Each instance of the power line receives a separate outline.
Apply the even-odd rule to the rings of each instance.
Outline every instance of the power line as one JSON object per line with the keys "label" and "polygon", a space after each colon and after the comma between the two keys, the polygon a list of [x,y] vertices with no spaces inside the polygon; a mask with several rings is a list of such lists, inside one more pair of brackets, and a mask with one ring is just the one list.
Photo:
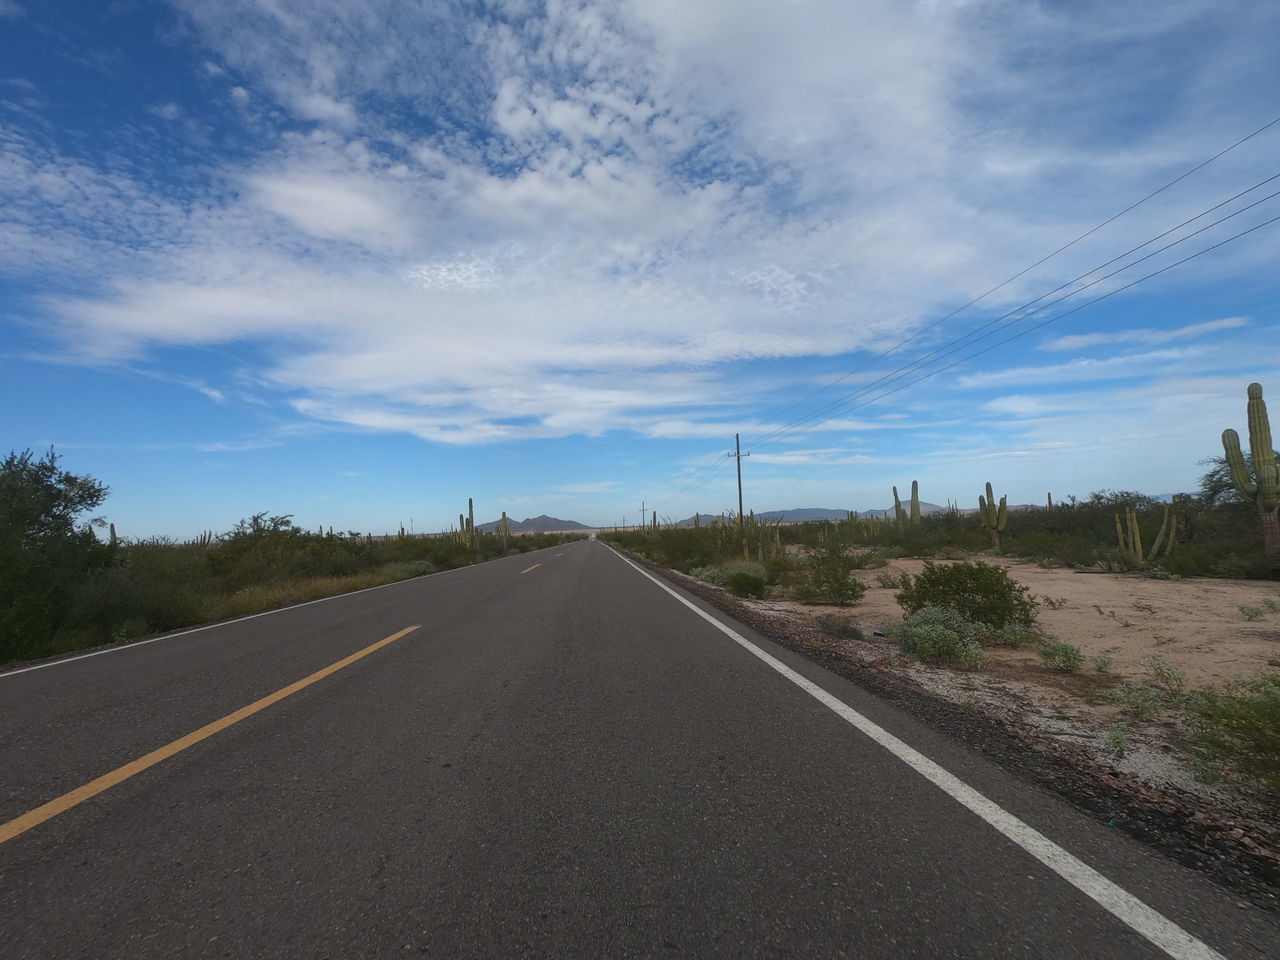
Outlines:
{"label": "power line", "polygon": [[[1280,195],[1280,191],[1274,192],[1184,236],[1085,284],[1062,297],[1044,304],[1027,313],[1022,312],[1048,297],[1075,284],[1110,265],[1266,184],[1280,178],[1280,174],[1276,174],[1248,188],[1092,269],[934,349],[903,366],[884,374],[855,391],[825,404],[813,411],[771,431],[752,442],[757,448],[781,440],[807,427],[808,421],[825,422],[833,417],[821,417],[826,411],[836,410],[881,384],[894,381],[918,369],[928,361],[947,356],[964,346],[966,341],[975,342],[1016,324],[1079,294],[1100,283],[1263,203]],[[1003,326],[981,336],[976,335],[1003,322]]]}
{"label": "power line", "polygon": [[[860,408],[875,403],[925,380],[929,379],[1008,343],[1028,335],[1050,324],[1067,317],[1151,279],[1185,264],[1253,232],[1280,221],[1280,214],[1261,222],[1152,272],[1056,315],[1046,318],[1031,326],[952,362],[862,401],[841,412]],[[837,414],[832,415],[791,432],[798,433],[834,418]],[[1196,232],[1202,232],[1217,223]],[[1162,249],[1166,249],[1176,244],[1171,244]],[[907,373],[914,372],[908,368]],[[722,467],[727,465],[727,460]]]}
{"label": "power line", "polygon": [[1267,226],[1280,221],[1280,215],[1277,215],[1148,274],[1055,316],[1047,318],[1032,326],[953,362],[860,403],[850,409],[856,409],[873,403],[941,373],[1062,319],[1210,252],[1224,245]]}
{"label": "power line", "polygon": [[[939,319],[927,325],[885,351],[870,358],[864,363],[780,411],[780,415],[798,407],[864,369],[874,361],[885,357],[911,342],[1033,270],[1083,240],[1217,160],[1280,122],[1279,116],[1133,203],[1027,267]],[[748,440],[758,445],[760,438]]]}

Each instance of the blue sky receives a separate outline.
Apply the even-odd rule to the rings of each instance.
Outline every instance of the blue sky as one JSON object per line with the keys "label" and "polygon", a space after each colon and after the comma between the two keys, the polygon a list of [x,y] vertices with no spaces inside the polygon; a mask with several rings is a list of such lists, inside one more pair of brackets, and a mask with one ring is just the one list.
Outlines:
{"label": "blue sky", "polygon": [[[642,500],[672,518],[733,507],[732,437],[743,434],[748,508],[881,508],[916,478],[926,501],[972,503],[987,479],[1017,503],[1117,487],[1162,493],[1193,488],[1224,427],[1244,428],[1244,385],[1256,379],[1280,402],[1280,223],[1263,226],[1194,260],[1032,331],[1028,328],[1279,215],[1276,179],[1103,269],[1126,270],[1023,320],[1019,307],[1066,284],[1051,302],[1097,279],[1096,267],[1280,172],[1279,123],[966,309],[957,309],[1280,115],[1280,4],[1210,0],[1106,3],[679,0],[406,4],[368,0],[243,0],[107,3],[0,0],[0,424],[6,449],[56,447],[67,468],[103,479],[113,490],[102,512],[128,536],[188,536],[263,510],[342,530],[441,529],[474,497],[479,519],[544,513],[601,525],[637,516]],[[994,320],[999,334],[952,352],[952,341]],[[1027,334],[917,383],[916,378],[1024,330]]]}

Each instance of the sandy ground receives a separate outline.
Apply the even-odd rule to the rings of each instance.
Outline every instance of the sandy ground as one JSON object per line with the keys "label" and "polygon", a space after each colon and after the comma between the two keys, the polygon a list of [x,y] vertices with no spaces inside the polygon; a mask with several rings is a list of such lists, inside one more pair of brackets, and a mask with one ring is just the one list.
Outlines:
{"label": "sandy ground", "polygon": [[[1016,714],[1052,735],[1094,750],[1119,768],[1154,783],[1164,782],[1225,798],[1230,788],[1196,784],[1176,759],[1177,720],[1169,710],[1147,721],[1137,720],[1107,698],[1107,691],[1127,681],[1142,683],[1155,656],[1184,673],[1188,691],[1280,668],[1280,584],[1262,581],[1189,578],[1169,582],[1135,574],[1084,573],[1062,568],[1046,569],[1026,560],[986,559],[1002,565],[1040,601],[1039,624],[1047,635],[1077,645],[1088,658],[1108,653],[1112,662],[1102,671],[1088,660],[1078,674],[1064,674],[1045,669],[1034,649],[987,648],[987,664],[978,671],[960,671],[909,662],[900,657],[895,647],[871,635],[902,617],[895,590],[878,585],[877,574],[920,573],[924,560],[895,558],[882,568],[857,572],[868,588],[863,600],[843,608],[767,599],[750,605],[775,616],[804,620],[830,614],[859,626],[869,637],[868,642],[848,641],[848,655],[863,662],[878,662],[906,672],[928,689],[957,701]],[[1239,609],[1244,605],[1262,612],[1252,621]],[[1117,731],[1124,735],[1117,747]]]}

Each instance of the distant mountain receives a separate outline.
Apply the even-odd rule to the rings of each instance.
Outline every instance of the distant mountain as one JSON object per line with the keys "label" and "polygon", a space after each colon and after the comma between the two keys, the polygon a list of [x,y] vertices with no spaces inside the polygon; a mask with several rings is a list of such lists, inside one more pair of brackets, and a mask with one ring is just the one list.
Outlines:
{"label": "distant mountain", "polygon": [[[544,515],[533,518],[527,518],[522,521],[516,521],[508,518],[508,527],[512,533],[539,532],[555,532],[585,530],[595,529],[574,521],[564,520]],[[483,532],[499,532],[501,520],[497,520],[477,525],[477,529]]]}
{"label": "distant mountain", "polygon": [[[894,507],[888,507],[882,509],[861,511],[856,514],[861,518],[869,518],[894,517]],[[928,515],[947,512],[948,507],[938,505],[930,502],[920,501],[920,511],[922,515]],[[910,514],[910,501],[903,501],[902,508]],[[961,512],[975,512],[972,510],[961,510]]]}

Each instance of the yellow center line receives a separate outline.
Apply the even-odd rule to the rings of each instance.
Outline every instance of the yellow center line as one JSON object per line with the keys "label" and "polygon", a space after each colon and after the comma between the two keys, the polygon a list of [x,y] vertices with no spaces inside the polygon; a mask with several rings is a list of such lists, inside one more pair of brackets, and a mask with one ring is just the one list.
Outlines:
{"label": "yellow center line", "polygon": [[541,566],[540,562],[535,564],[525,570],[521,571],[521,575],[525,574]]}
{"label": "yellow center line", "polygon": [[0,845],[107,790],[256,713],[329,676],[418,629],[422,625],[413,625],[356,652],[314,673],[213,722],[12,820],[0,825]]}

